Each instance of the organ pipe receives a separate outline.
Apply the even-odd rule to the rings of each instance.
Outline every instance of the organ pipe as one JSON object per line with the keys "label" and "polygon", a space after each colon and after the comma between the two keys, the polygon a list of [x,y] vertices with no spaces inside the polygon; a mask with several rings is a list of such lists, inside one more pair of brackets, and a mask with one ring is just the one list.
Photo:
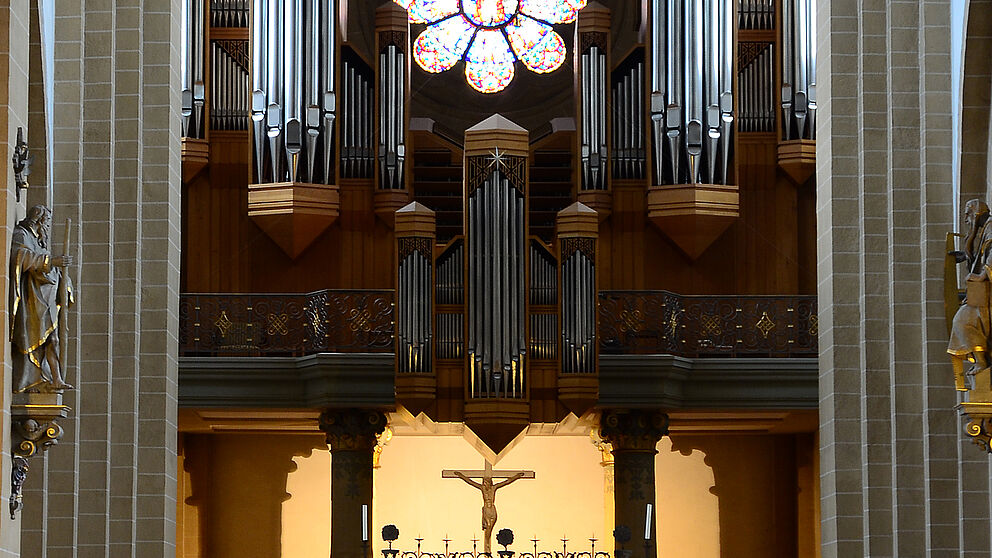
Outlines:
{"label": "organ pipe", "polygon": [[398,370],[402,373],[426,373],[431,371],[433,328],[433,314],[431,300],[431,292],[433,287],[431,244],[429,238],[404,238],[399,240],[400,259],[398,267],[397,296],[398,305],[397,314],[397,340]]}
{"label": "organ pipe", "polygon": [[203,0],[182,0],[181,32],[183,37],[181,45],[181,72],[182,76],[181,111],[182,137],[203,138],[205,130],[204,113],[205,86],[204,82],[205,32],[204,23],[206,14]]}
{"label": "organ pipe", "polygon": [[594,42],[581,55],[580,71],[581,119],[581,134],[582,188],[588,190],[603,190],[607,188],[606,175],[608,165],[606,107],[608,103],[607,94],[607,59],[605,46]]}
{"label": "organ pipe", "polygon": [[732,77],[734,64],[733,3],[722,0],[652,0],[651,67],[651,112],[655,184],[727,184],[729,157],[734,110]]}
{"label": "organ pipe", "polygon": [[643,90],[643,73],[644,65],[639,56],[632,56],[614,72],[612,96],[614,108],[613,119],[613,169],[612,176],[617,178],[634,179],[643,177],[645,156],[642,126],[644,115]]}
{"label": "organ pipe", "polygon": [[210,125],[213,130],[247,130],[250,112],[249,101],[249,75],[245,65],[245,42],[240,40],[221,40],[212,42]]}
{"label": "organ pipe", "polygon": [[782,24],[783,30],[782,81],[783,140],[802,139],[815,139],[816,88],[815,69],[816,48],[815,25],[815,0],[783,0]]}
{"label": "organ pipe", "polygon": [[405,55],[400,45],[393,40],[381,48],[379,55],[379,96],[378,101],[379,125],[378,154],[379,176],[379,188],[384,189],[400,189],[404,187],[404,168],[405,148],[404,141],[405,70],[406,64]]}
{"label": "organ pipe", "polygon": [[525,303],[524,272],[527,261],[523,185],[518,182],[527,158],[503,156],[500,160],[483,156],[469,158],[469,166],[479,170],[469,171],[469,176],[478,176],[478,182],[470,187],[467,202],[466,241],[468,280],[468,301],[467,308],[468,330],[467,347],[470,369],[470,390],[473,398],[519,398],[525,395],[524,358],[527,347],[525,336]]}
{"label": "organ pipe", "polygon": [[561,274],[562,296],[561,364],[563,373],[594,373],[596,369],[596,306],[595,263],[594,240],[586,238],[567,238],[562,241],[562,254]]}
{"label": "organ pipe", "polygon": [[[330,183],[333,179],[331,157],[333,145],[335,102],[334,69],[336,54],[334,19],[335,3],[315,0],[252,0],[252,15],[250,24],[251,50],[251,118],[253,133],[254,163],[256,180],[260,183],[293,182]],[[231,0],[235,6],[243,0]],[[318,147],[321,143],[324,148],[322,155]]]}
{"label": "organ pipe", "polygon": [[373,173],[373,132],[371,108],[373,104],[373,79],[370,69],[356,56],[342,57],[342,90],[344,102],[341,108],[341,176],[349,178],[370,178]]}

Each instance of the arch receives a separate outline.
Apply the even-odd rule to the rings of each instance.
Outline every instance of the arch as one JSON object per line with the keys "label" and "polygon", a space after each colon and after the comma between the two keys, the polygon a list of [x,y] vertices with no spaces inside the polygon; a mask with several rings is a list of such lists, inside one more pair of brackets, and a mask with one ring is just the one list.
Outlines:
{"label": "arch", "polygon": [[988,186],[991,168],[990,161],[990,108],[992,104],[992,0],[968,0],[966,8],[962,63],[961,96],[960,176],[960,198],[961,202],[974,198],[988,199]]}

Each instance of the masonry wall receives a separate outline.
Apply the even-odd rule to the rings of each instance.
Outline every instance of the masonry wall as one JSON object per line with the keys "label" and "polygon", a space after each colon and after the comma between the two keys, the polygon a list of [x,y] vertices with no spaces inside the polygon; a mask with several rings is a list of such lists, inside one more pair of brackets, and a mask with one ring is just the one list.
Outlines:
{"label": "masonry wall", "polygon": [[[78,2],[56,2],[55,99],[54,200],[46,200],[53,209],[55,245],[60,245],[64,219],[71,218],[75,268],[70,272],[77,290],[77,304],[71,314],[68,381],[77,387],[64,400],[73,409],[61,444],[33,461],[26,491],[21,555],[43,557],[112,556],[162,557],[175,555],[177,360],[180,192],[178,0],[87,0]],[[25,32],[23,47],[26,61],[29,43]],[[22,9],[27,22],[28,1]]]}
{"label": "masonry wall", "polygon": [[951,184],[950,45],[949,12],[946,2],[865,0],[858,2],[820,2],[818,6],[818,92],[817,197],[820,340],[820,429],[823,556],[989,556],[988,511],[988,457],[962,440],[962,423],[954,409],[957,400],[946,350],[947,336],[941,292],[945,233],[953,228],[954,199]]}

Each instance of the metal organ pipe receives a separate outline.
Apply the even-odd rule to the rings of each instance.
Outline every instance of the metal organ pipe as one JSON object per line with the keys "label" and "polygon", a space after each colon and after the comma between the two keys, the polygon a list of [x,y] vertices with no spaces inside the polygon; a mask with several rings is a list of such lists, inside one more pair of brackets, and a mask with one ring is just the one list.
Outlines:
{"label": "metal organ pipe", "polygon": [[432,333],[432,314],[430,301],[432,285],[432,266],[428,256],[420,251],[430,249],[429,239],[404,239],[400,242],[420,242],[417,246],[403,250],[407,253],[400,262],[398,273],[398,307],[399,311],[397,333],[399,356],[398,360],[400,372],[422,373],[431,371]]}
{"label": "metal organ pipe", "polygon": [[816,104],[815,81],[815,0],[783,0],[783,71],[783,81],[789,81],[782,86],[782,106],[784,125],[784,139],[815,139],[815,116]]}
{"label": "metal organ pipe", "polygon": [[[333,72],[336,48],[333,31],[334,3],[317,0],[251,0],[251,16],[249,21],[247,10],[248,0],[220,0],[231,7],[229,18],[232,24],[250,23],[250,83],[232,93],[231,104],[236,107],[245,106],[250,115],[253,137],[255,180],[259,183],[288,181],[331,182],[329,155],[332,143],[334,101]],[[322,142],[326,147],[322,158],[318,153],[318,146]],[[249,81],[237,76],[238,81]]]}
{"label": "metal organ pipe", "polygon": [[203,138],[205,130],[204,113],[205,87],[204,72],[205,66],[204,61],[205,55],[204,30],[205,10],[204,0],[182,0],[181,32],[182,36],[181,57],[182,90],[181,95],[181,124],[183,137]]}
{"label": "metal organ pipe", "polygon": [[468,215],[466,244],[468,257],[469,321],[467,348],[472,369],[470,389],[473,397],[489,398],[494,397],[512,398],[522,396],[524,387],[523,356],[526,350],[524,312],[524,270],[526,263],[523,197],[501,170],[493,169],[470,195],[467,203]]}
{"label": "metal organ pipe", "polygon": [[[734,33],[734,3],[721,0],[652,0],[651,66],[651,112],[656,184],[678,184],[704,182],[722,184],[728,181],[729,154],[732,144],[732,126],[734,118],[733,69],[735,56]],[[637,154],[639,139],[634,139],[630,147]],[[761,6],[763,15],[768,10]],[[635,102],[639,93],[633,93]]]}
{"label": "metal organ pipe", "polygon": [[595,267],[593,261],[576,245],[585,240],[567,239],[562,243],[566,252],[572,252],[564,257],[561,270],[562,292],[562,316],[563,324],[561,338],[562,372],[567,373],[591,373],[595,371],[595,344],[596,340],[595,325]]}
{"label": "metal organ pipe", "polygon": [[388,44],[381,51],[379,57],[379,151],[378,155],[380,179],[379,185],[380,189],[400,189],[404,187],[404,170],[405,144],[404,132],[405,76],[405,55],[397,44]]}

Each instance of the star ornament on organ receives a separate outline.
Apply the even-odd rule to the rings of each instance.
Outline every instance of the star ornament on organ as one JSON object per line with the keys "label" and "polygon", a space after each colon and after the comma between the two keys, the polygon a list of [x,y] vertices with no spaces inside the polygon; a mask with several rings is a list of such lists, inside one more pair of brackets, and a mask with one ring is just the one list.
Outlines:
{"label": "star ornament on organ", "polygon": [[428,26],[414,41],[413,58],[426,72],[439,73],[450,69],[460,61],[465,61],[465,77],[470,86],[483,93],[494,93],[502,90],[513,80],[515,63],[518,59],[530,70],[540,74],[556,70],[565,61],[566,49],[563,39],[551,26],[573,22],[588,0],[393,0],[408,11],[409,22]]}

